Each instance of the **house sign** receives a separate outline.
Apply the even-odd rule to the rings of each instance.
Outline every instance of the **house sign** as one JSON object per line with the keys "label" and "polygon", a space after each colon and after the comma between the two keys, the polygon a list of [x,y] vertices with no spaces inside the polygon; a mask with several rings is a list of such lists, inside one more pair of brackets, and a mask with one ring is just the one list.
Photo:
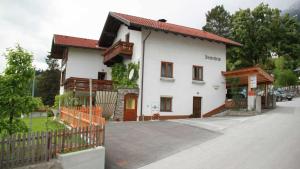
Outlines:
{"label": "house sign", "polygon": [[250,76],[249,77],[249,87],[252,88],[257,88],[257,76],[256,75],[252,75]]}
{"label": "house sign", "polygon": [[209,60],[220,61],[221,61],[221,58],[219,57],[211,56],[205,55],[205,59]]}

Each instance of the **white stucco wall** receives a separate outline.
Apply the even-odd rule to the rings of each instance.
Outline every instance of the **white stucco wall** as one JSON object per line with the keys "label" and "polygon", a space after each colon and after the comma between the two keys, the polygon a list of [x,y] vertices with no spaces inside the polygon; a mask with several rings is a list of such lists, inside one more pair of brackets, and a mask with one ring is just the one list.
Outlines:
{"label": "white stucco wall", "polygon": [[[161,115],[190,115],[193,111],[193,96],[198,96],[202,97],[202,115],[216,108],[224,103],[226,90],[225,85],[225,80],[220,71],[226,71],[226,46],[222,44],[195,39],[172,34],[168,34],[161,32],[153,31],[146,42],[144,73],[144,92],[143,115],[152,115],[151,105],[159,105],[160,101],[160,96],[173,96],[172,112],[160,112]],[[161,61],[173,62],[173,73],[175,81],[163,81],[160,79]],[[203,66],[203,79],[206,84],[196,84],[192,83],[192,66],[195,65]],[[221,58],[221,61],[207,60],[204,56],[207,55]],[[143,31],[143,40],[148,32],[149,31]],[[215,89],[216,85],[220,87]]]}
{"label": "white stucco wall", "polygon": [[[124,25],[121,25],[118,31],[117,36],[114,41],[114,43],[120,40],[125,41],[125,37],[129,32],[130,36],[129,41],[130,42],[134,44],[133,49],[133,54],[131,59],[127,59],[123,61],[126,64],[131,63],[129,62],[140,63],[140,66],[139,77],[143,76],[141,74],[141,67],[142,49],[142,32],[140,31],[132,30],[128,29],[128,27]],[[139,92],[138,103],[137,110],[138,110],[137,114],[140,115],[141,105],[141,92]],[[139,78],[138,83],[139,88],[141,88],[141,78]]]}
{"label": "white stucco wall", "polygon": [[[169,34],[153,30],[146,42],[144,73],[144,79],[143,114],[147,116],[153,113],[152,105],[160,105],[160,96],[172,96],[173,100],[172,105],[172,112],[160,112],[161,115],[188,115],[192,114],[193,108],[193,96],[197,96],[202,97],[202,115],[224,104],[226,92],[225,84],[225,80],[221,73],[222,71],[226,71],[226,46],[223,44],[184,37],[179,35]],[[137,63],[142,61],[142,43],[149,32],[149,30],[136,31],[128,29],[126,25],[121,25],[114,43],[120,40],[125,41],[125,35],[130,32],[130,42],[134,43],[132,60],[124,60],[125,65],[131,62]],[[166,81],[162,81],[160,77],[161,61],[166,61],[173,62],[174,70],[174,82]],[[195,65],[203,66],[203,71],[204,84],[198,84],[192,83],[192,66]],[[209,60],[205,59],[205,55],[222,58],[220,61]],[[140,93],[138,103],[138,116],[140,115],[141,97]],[[141,89],[141,77],[138,81],[139,86]],[[140,78],[142,72],[140,67]]]}
{"label": "white stucco wall", "polygon": [[68,59],[66,67],[66,79],[70,77],[89,78],[97,79],[98,77],[98,72],[107,72],[107,80],[111,80],[111,68],[109,68],[105,65],[103,63],[103,56],[101,55],[101,51],[97,50],[90,49],[74,48],[70,47],[68,53]]}

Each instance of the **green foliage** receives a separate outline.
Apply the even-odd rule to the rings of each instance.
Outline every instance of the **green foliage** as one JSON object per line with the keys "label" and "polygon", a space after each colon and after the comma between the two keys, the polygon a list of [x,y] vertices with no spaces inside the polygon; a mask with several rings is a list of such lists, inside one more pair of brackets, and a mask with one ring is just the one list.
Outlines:
{"label": "green foliage", "polygon": [[36,79],[37,83],[37,96],[42,98],[43,103],[46,105],[52,106],[54,103],[55,97],[59,92],[60,77],[60,73],[59,66],[56,59],[53,59],[49,57],[51,56],[47,56],[46,62],[48,65],[48,69],[44,71],[42,71],[39,75],[38,74]]}
{"label": "green foliage", "polygon": [[[114,64],[112,68],[112,79],[114,82],[115,88],[138,88],[137,81],[139,77],[139,64],[131,63],[130,62],[127,66],[124,64],[116,63],[118,64]],[[134,71],[133,75],[131,79],[129,79],[129,75],[132,70]]]}
{"label": "green foliage", "polygon": [[44,104],[43,103],[41,98],[39,97],[35,97],[34,96],[33,101],[36,106],[35,111],[44,110],[45,108]]}
{"label": "green foliage", "polygon": [[0,118],[0,133],[3,135],[8,134],[10,135],[17,132],[27,131],[28,130],[25,124],[20,120],[21,114],[27,114],[32,111],[38,106],[36,100],[31,96],[30,89],[30,85],[32,81],[34,73],[34,69],[32,63],[33,56],[28,52],[24,49],[17,45],[15,48],[7,49],[5,56],[7,60],[7,66],[2,76],[0,76]]}
{"label": "green foliage", "polygon": [[240,82],[240,78],[227,78],[226,81],[226,83],[230,85],[230,93],[232,97],[232,102],[233,100],[234,105],[233,109],[239,110],[242,106],[241,104],[242,102],[240,101],[244,98],[241,97],[241,93],[240,93],[241,91],[239,86]]}
{"label": "green foliage", "polygon": [[225,37],[229,37],[230,33],[231,25],[231,16],[229,12],[225,10],[223,5],[219,6],[217,6],[210,10],[206,15],[206,24],[203,28],[203,30],[219,35]]}
{"label": "green foliage", "polygon": [[215,30],[224,30],[229,31],[230,38],[244,45],[241,47],[230,47],[227,51],[227,66],[228,70],[232,70],[244,67],[259,65],[268,70],[274,69],[274,65],[271,59],[271,53],[275,53],[286,58],[290,58],[290,65],[291,69],[295,69],[300,58],[300,25],[296,18],[288,15],[289,14],[281,15],[280,10],[276,8],[271,8],[266,4],[262,3],[252,10],[250,9],[241,9],[231,16],[226,16],[230,14],[225,11],[222,6],[218,6],[212,9],[207,15],[207,24],[204,29],[217,34],[222,35]]}
{"label": "green foliage", "polygon": [[59,103],[60,101],[60,105],[63,106],[67,107],[78,106],[80,105],[79,100],[77,97],[76,98],[72,92],[65,92],[64,94],[60,95],[56,95],[55,98],[54,106],[55,108],[59,108]]}
{"label": "green foliage", "polygon": [[287,86],[296,85],[298,80],[297,76],[290,68],[289,60],[288,60],[283,57],[279,57],[279,58],[275,60],[275,68],[274,72],[275,76],[275,86],[278,87],[282,87]]}

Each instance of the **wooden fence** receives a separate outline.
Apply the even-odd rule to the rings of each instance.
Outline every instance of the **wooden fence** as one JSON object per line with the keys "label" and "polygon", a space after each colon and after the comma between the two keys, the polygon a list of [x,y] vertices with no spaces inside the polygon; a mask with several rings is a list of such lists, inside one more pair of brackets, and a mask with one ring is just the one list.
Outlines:
{"label": "wooden fence", "polygon": [[66,129],[62,130],[43,132],[32,132],[21,134],[16,134],[6,138],[0,140],[0,169],[10,168],[47,161],[51,159],[56,158],[57,153],[63,153],[75,151],[104,145],[104,126],[93,126],[95,127],[74,128],[70,130]]}
{"label": "wooden fence", "polygon": [[[86,127],[90,125],[90,118],[89,107],[63,107],[61,108],[60,119],[69,125],[74,128],[81,127]],[[102,126],[105,124],[105,120],[102,116],[102,112],[103,112],[102,108],[98,106],[94,107],[92,107],[92,119],[91,124],[92,126],[96,126],[98,125]]]}

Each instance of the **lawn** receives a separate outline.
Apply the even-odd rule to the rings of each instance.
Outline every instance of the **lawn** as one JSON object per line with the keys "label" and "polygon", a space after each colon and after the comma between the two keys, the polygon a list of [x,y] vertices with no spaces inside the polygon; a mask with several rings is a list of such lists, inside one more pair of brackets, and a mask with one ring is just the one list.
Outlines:
{"label": "lawn", "polygon": [[[64,129],[65,127],[64,125],[54,120],[53,121],[53,117],[35,117],[33,118],[32,119],[32,131],[47,131],[51,130]],[[30,118],[23,118],[24,121],[28,127],[29,129],[30,127]]]}

